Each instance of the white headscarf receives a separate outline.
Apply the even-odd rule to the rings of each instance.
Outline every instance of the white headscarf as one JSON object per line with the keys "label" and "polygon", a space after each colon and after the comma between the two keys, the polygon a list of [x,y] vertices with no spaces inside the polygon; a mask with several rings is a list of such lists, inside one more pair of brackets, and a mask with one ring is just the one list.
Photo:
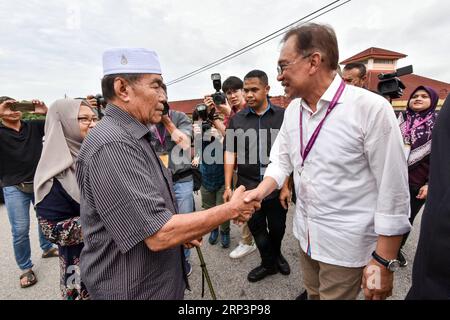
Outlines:
{"label": "white headscarf", "polygon": [[67,99],[62,99],[54,102],[50,107],[47,114],[45,125],[45,139],[40,160],[38,164],[34,180],[35,205],[41,202],[50,191],[52,187],[54,178],[57,178],[65,190],[75,201],[80,202],[80,192],[77,184],[75,172],[75,164],[83,139],[81,135],[78,119],[80,105],[85,103],[81,100]]}

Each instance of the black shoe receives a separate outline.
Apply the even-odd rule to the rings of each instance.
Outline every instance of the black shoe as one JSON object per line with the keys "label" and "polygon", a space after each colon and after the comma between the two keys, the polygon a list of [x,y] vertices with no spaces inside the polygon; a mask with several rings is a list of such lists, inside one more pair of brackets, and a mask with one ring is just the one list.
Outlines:
{"label": "black shoe", "polygon": [[400,262],[400,267],[405,267],[409,264],[408,263],[401,249],[398,254],[397,260]]}
{"label": "black shoe", "polygon": [[276,267],[277,266],[275,266],[271,268],[266,268],[262,266],[260,266],[250,271],[250,273],[248,275],[248,281],[252,282],[256,282],[261,280],[265,278],[266,276],[276,274],[278,271]]}
{"label": "black shoe", "polygon": [[295,298],[295,300],[308,300],[308,297],[307,292],[305,289],[300,295]]}
{"label": "black shoe", "polygon": [[276,261],[277,266],[281,274],[285,275],[289,275],[291,271],[288,263],[281,253],[277,258]]}

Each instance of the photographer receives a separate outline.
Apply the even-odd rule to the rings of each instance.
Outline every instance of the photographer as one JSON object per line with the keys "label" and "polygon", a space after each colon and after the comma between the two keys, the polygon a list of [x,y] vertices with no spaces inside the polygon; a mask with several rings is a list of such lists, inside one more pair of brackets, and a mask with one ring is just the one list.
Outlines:
{"label": "photographer", "polygon": [[[37,279],[32,269],[31,252],[29,235],[30,215],[30,202],[34,203],[33,184],[34,175],[42,152],[42,142],[44,135],[44,121],[40,120],[30,121],[22,121],[22,111],[13,111],[18,101],[8,97],[0,97],[0,179],[3,190],[5,203],[12,230],[13,244],[16,261],[22,273],[20,277],[20,286],[24,288],[34,285]],[[43,251],[42,258],[58,256],[57,250],[44,236],[38,227],[40,246]],[[34,113],[44,115],[48,112],[46,105],[38,100],[33,100]]]}
{"label": "photographer", "polygon": [[[185,113],[173,110],[171,110],[167,102],[167,88],[163,83],[162,88],[165,94],[164,110],[160,121],[158,113],[153,120],[154,124],[150,126],[151,138],[151,142],[162,162],[172,173],[174,191],[179,211],[179,213],[189,213],[194,211],[193,184],[193,177],[191,167],[191,155],[190,151],[192,131],[192,125],[191,121]],[[185,249],[186,266],[187,274],[190,275],[192,268],[189,262],[190,249]]]}
{"label": "photographer", "polygon": [[[200,190],[202,198],[202,206],[205,210],[223,204],[224,184],[223,149],[222,143],[223,139],[222,135],[215,125],[219,124],[223,126],[222,121],[213,117],[215,108],[204,104],[198,104],[193,113],[193,121],[195,154],[194,165],[198,165],[202,176],[202,184]],[[219,240],[219,228],[220,230],[220,239],[222,248],[228,248],[230,244],[230,222],[226,221],[217,228],[211,231],[208,241],[211,245],[215,245]]]}
{"label": "photographer", "polygon": [[245,107],[245,101],[243,93],[243,84],[242,80],[237,77],[231,76],[225,80],[222,86],[222,90],[225,94],[226,99],[223,104],[217,104],[215,103],[212,95],[205,96],[204,103],[211,109],[215,108],[215,113],[218,112],[223,116],[224,120],[222,122],[219,118],[213,122],[214,127],[220,132],[222,136],[225,136],[225,131],[229,121],[234,115]]}

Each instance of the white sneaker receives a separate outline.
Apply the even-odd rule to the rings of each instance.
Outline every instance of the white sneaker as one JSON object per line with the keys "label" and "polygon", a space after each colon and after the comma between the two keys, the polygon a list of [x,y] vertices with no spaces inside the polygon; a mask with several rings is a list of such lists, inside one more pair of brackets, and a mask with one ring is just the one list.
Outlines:
{"label": "white sneaker", "polygon": [[242,243],[238,243],[240,244],[229,254],[230,258],[236,259],[239,258],[243,257],[253,252],[257,249],[256,245],[254,243],[251,245],[247,245]]}

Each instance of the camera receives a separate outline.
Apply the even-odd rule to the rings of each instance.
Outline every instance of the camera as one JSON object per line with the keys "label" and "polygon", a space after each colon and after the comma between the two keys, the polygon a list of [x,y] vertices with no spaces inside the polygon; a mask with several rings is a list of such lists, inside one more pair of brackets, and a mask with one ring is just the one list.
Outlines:
{"label": "camera", "polygon": [[204,104],[198,104],[195,108],[195,109],[192,115],[193,122],[201,120],[202,122],[202,132],[204,132],[208,131],[212,127],[209,121],[208,120],[208,115],[207,106]]}
{"label": "camera", "polygon": [[17,111],[26,112],[30,112],[35,110],[35,108],[34,104],[30,101],[19,101],[21,102],[16,102],[10,107],[11,111]]}
{"label": "camera", "polygon": [[400,98],[403,94],[403,90],[406,88],[402,81],[397,77],[399,77],[413,73],[413,66],[412,65],[397,69],[397,71],[393,73],[387,74],[383,74],[377,75],[380,81],[378,84],[378,91],[381,95],[390,97],[391,99],[395,99]]}
{"label": "camera", "polygon": [[216,91],[212,96],[213,101],[216,106],[219,105],[225,104],[226,102],[226,97],[224,93],[222,92],[221,91],[222,84],[221,83],[221,77],[219,73],[215,73],[211,75],[211,80],[213,81],[213,85]]}
{"label": "camera", "polygon": [[93,97],[96,99],[97,106],[103,108],[105,108],[107,104],[106,100],[104,98],[101,94],[98,94]]}

